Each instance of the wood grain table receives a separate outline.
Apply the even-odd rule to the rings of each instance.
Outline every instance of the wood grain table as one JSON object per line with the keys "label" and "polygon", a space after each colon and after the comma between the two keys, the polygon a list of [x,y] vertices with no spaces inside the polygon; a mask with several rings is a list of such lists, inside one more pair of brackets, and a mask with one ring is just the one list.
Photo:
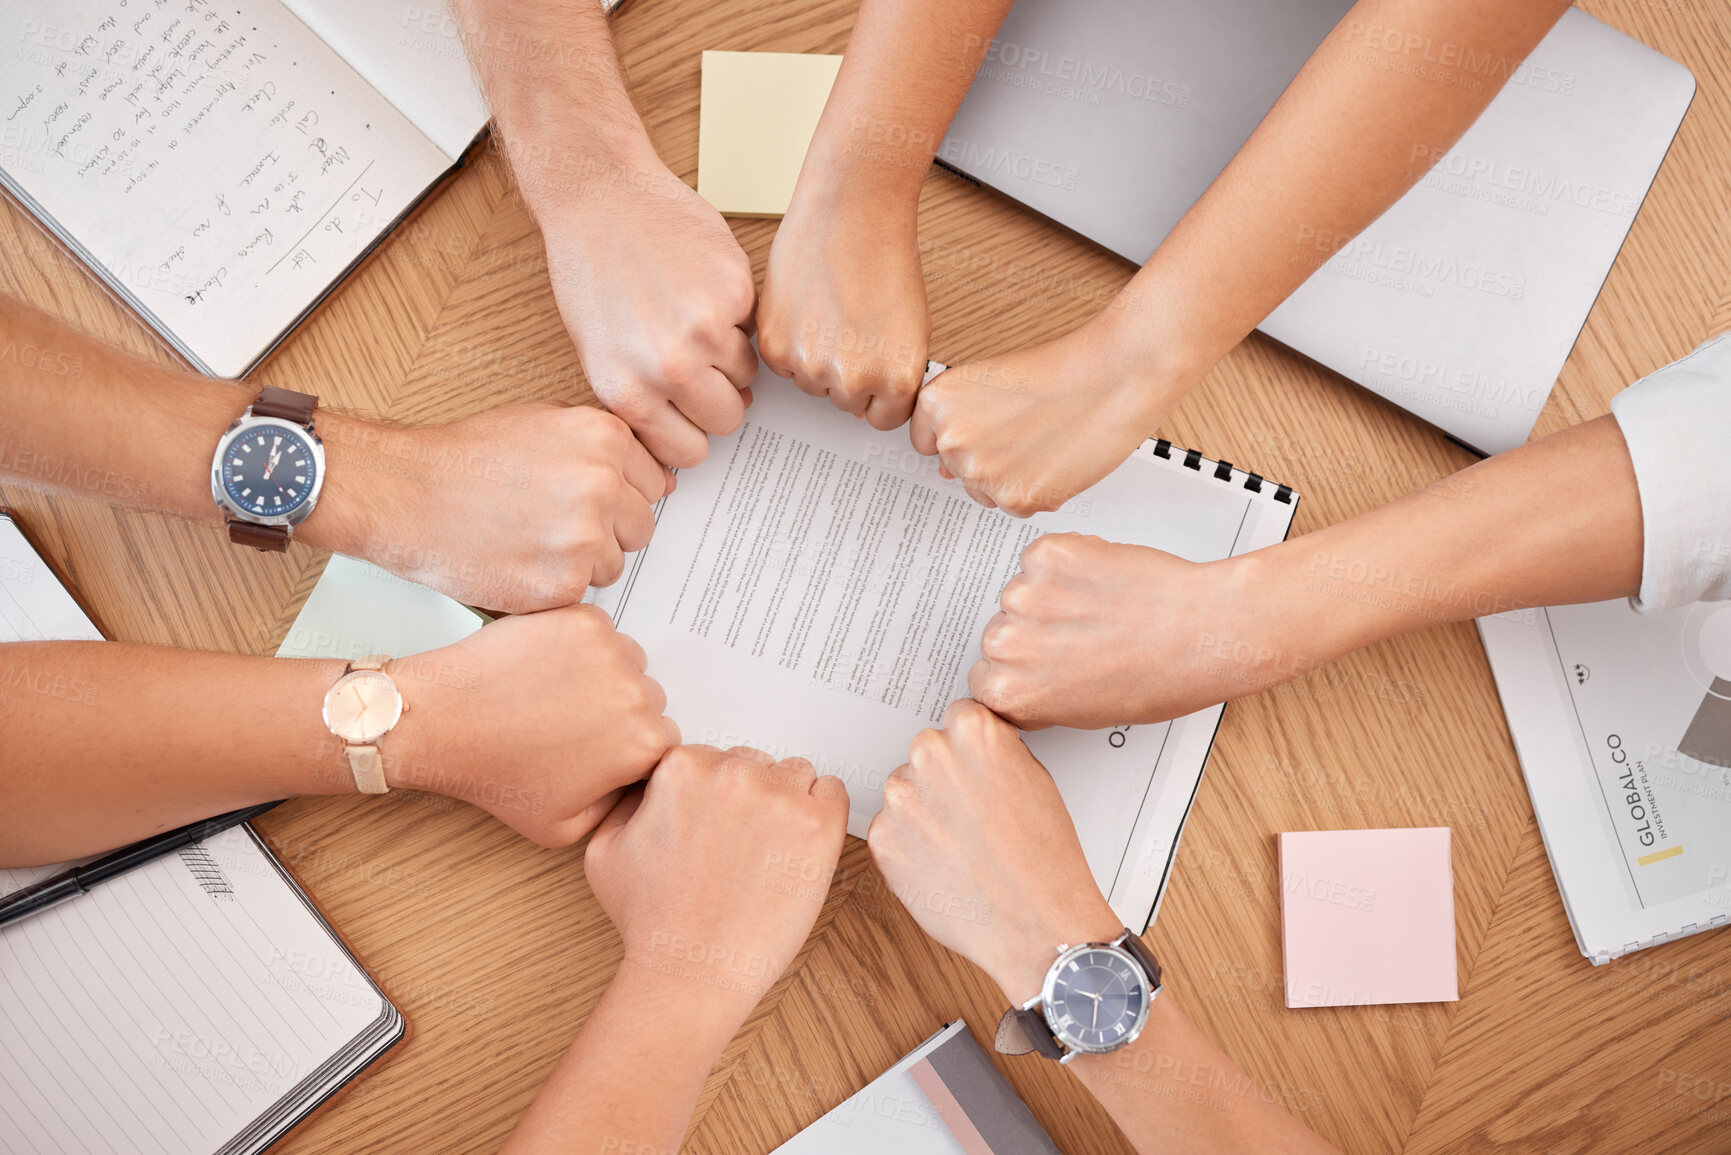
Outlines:
{"label": "wood grain table", "polygon": [[[1255,1087],[1349,1152],[1731,1152],[1731,934],[1703,934],[1594,969],[1576,953],[1475,629],[1463,623],[1380,644],[1227,710],[1152,943],[1171,975],[1170,994],[1255,1077]],[[263,831],[413,1023],[409,1040],[279,1148],[286,1153],[494,1150],[597,1000],[620,956],[617,938],[586,887],[579,850],[540,850],[477,810],[434,796],[293,801],[263,820]],[[481,154],[256,374],[257,382],[313,389],[331,404],[405,423],[442,421],[518,398],[592,399],[552,301],[539,239],[497,154]],[[809,946],[739,1034],[708,1081],[685,1145],[688,1152],[762,1155],[850,1095],[944,1021],[962,1016],[984,1041],[1001,1007],[982,973],[923,938],[853,838]],[[1540,434],[1604,412],[1614,391],[1731,325],[1731,5],[1724,0],[1589,0],[1588,10],[1690,66],[1700,92],[1540,421]],[[1282,1006],[1276,831],[1413,825],[1453,828],[1461,1001],[1453,1004],[1288,1011]],[[0,500],[16,508],[115,638],[259,654],[272,652],[327,559],[303,545],[280,557],[233,549],[212,527],[6,486]],[[1162,435],[1293,485],[1302,495],[1295,535],[1363,511],[1470,463],[1469,456],[1414,419],[1268,340],[1253,335],[1173,415]],[[990,193],[935,171],[922,192],[920,235],[934,319],[933,357],[953,362],[1057,335],[1081,321],[1130,276],[1130,267]],[[849,0],[633,0],[615,19],[615,34],[653,138],[673,170],[695,181],[702,48],[840,53],[855,14]],[[0,208],[0,287],[145,355],[167,362],[163,348],[18,212]],[[1105,1115],[1060,1068],[1027,1059],[999,1064],[1065,1153],[1129,1152]],[[774,222],[733,222],[761,280]]]}

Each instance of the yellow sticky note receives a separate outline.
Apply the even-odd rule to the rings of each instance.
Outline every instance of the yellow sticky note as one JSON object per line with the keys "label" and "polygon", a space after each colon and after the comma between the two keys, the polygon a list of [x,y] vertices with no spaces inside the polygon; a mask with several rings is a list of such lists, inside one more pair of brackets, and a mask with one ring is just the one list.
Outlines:
{"label": "yellow sticky note", "polygon": [[841,64],[842,56],[761,52],[704,51],[702,55],[698,193],[724,215],[779,217],[786,213],[804,157]]}

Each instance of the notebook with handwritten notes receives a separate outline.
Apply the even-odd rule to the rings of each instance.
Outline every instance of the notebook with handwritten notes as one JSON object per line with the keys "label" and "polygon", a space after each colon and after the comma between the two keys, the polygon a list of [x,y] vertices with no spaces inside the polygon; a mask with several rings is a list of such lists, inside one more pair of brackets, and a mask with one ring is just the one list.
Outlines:
{"label": "notebook with handwritten notes", "polygon": [[241,377],[318,305],[460,161],[485,128],[489,113],[464,55],[459,26],[438,0],[407,7],[387,0],[156,0],[0,0],[0,185],[194,367],[218,377]]}
{"label": "notebook with handwritten notes", "polygon": [[[406,1022],[257,834],[236,826],[0,930],[0,1152],[149,1151],[233,1155],[264,1150],[405,1035]],[[0,511],[0,643],[103,639],[101,634],[11,517]],[[98,709],[116,689],[56,676],[35,666],[27,648],[0,646],[0,693],[27,689]],[[60,872],[65,863],[0,870],[0,897]]]}

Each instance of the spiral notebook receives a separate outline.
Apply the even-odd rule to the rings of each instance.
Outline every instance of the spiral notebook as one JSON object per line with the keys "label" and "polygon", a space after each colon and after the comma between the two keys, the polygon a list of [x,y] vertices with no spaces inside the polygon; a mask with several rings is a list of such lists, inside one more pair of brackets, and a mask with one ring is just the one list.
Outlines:
{"label": "spiral notebook", "polygon": [[[967,696],[967,672],[979,655],[979,637],[1027,544],[1043,533],[1073,531],[1161,549],[1200,562],[1239,554],[1285,539],[1298,498],[1288,487],[1162,441],[1148,441],[1112,474],[1056,511],[1021,520],[979,505],[910,448],[905,430],[883,432],[809,397],[764,369],[753,383],[754,401],[739,432],[712,440],[704,464],[680,472],[677,489],[658,505],[654,542],[630,558],[622,581],[590,596],[643,648],[688,742],[759,747],[779,757],[802,756],[844,781],[850,796],[849,833],[862,837],[881,804],[884,779],[904,761],[913,735],[938,722],[950,701]],[[1143,930],[1154,916],[1224,707],[1216,705],[1174,721],[1089,732],[1054,728],[1025,736],[1058,783],[1097,883],[1128,926]]]}
{"label": "spiral notebook", "polygon": [[[31,1153],[149,1151],[235,1155],[263,1150],[404,1036],[405,1021],[257,835],[242,825],[137,869],[77,898],[0,929],[0,1151]],[[0,514],[0,642],[101,639],[100,633],[8,515]],[[62,870],[62,864],[0,871],[0,894],[9,893]],[[11,685],[33,681],[28,661],[0,652],[0,675]],[[79,687],[49,679],[47,692],[84,693]]]}
{"label": "spiral notebook", "polygon": [[1625,599],[1592,604],[1516,610],[1477,622],[1548,853],[1579,948],[1594,963],[1731,922],[1731,603],[1701,603],[1662,614],[1640,614]]}

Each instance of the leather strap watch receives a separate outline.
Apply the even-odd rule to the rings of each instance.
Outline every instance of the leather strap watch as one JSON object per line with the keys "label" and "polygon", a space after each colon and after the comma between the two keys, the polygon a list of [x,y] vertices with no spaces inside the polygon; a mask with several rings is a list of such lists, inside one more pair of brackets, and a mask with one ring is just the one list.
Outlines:
{"label": "leather strap watch", "polygon": [[316,507],[324,478],[324,449],[313,425],[317,397],[268,385],[220,438],[213,458],[211,481],[213,501],[224,511],[231,542],[277,553],[285,550],[295,527],[308,518]]}
{"label": "leather strap watch", "polygon": [[394,682],[383,668],[389,657],[376,655],[352,661],[325,696],[322,713],[325,724],[335,736],[344,742],[345,754],[358,791],[369,794],[382,794],[389,790],[377,741],[392,729],[408,708]]}
{"label": "leather strap watch", "polygon": [[1161,992],[1161,967],[1140,938],[1127,929],[1111,942],[1058,946],[1056,959],[1048,971],[1041,993],[1021,1006],[1008,1009],[998,1024],[994,1049],[1004,1054],[1034,1053],[1066,1064],[1078,1054],[1111,1052],[1132,1043],[1146,1024],[1151,1003]]}

